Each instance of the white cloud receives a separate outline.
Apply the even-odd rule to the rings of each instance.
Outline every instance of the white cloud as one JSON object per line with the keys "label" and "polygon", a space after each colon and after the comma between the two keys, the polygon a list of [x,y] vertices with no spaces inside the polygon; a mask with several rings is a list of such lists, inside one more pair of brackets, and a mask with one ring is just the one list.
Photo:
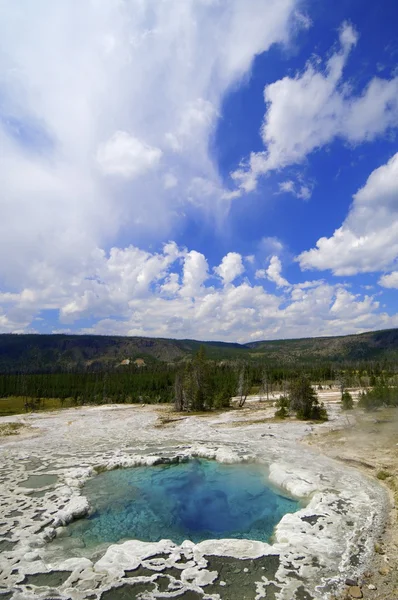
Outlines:
{"label": "white cloud", "polygon": [[258,249],[259,253],[268,257],[271,258],[272,255],[276,255],[278,256],[285,251],[285,246],[281,240],[274,236],[264,236],[260,241],[258,245]]}
{"label": "white cloud", "polygon": [[349,213],[342,226],[335,231],[332,237],[328,238],[324,237],[318,240],[316,247],[299,255],[298,260],[302,269],[331,269],[335,275],[353,275],[360,272],[370,272],[386,269],[398,258],[398,152],[388,162],[371,173],[364,187],[356,193]]}
{"label": "white cloud", "polygon": [[[252,153],[247,164],[243,165],[231,175],[243,191],[249,192],[256,188],[259,176],[273,170],[300,163],[313,151],[331,142],[338,137],[349,143],[356,143],[370,141],[390,128],[398,126],[398,76],[389,80],[374,77],[360,95],[356,95],[349,86],[343,84],[343,72],[351,51],[358,40],[358,35],[350,24],[344,23],[339,36],[340,48],[327,60],[325,70],[315,61],[309,62],[304,71],[293,77],[286,77],[267,86],[263,92],[267,108],[261,132],[265,150],[261,152]],[[287,182],[287,191],[293,192],[294,186]],[[311,191],[303,190],[304,197]]]}
{"label": "white cloud", "polygon": [[294,194],[295,192],[295,182],[292,180],[287,180],[283,182],[282,181],[279,185],[279,188],[280,192],[290,193]]}
{"label": "white cloud", "polygon": [[307,184],[297,184],[292,180],[287,180],[280,183],[279,188],[280,193],[289,193],[300,199],[305,200],[309,200],[312,194],[312,187]]}
{"label": "white cloud", "polygon": [[[252,0],[143,2],[139,0],[75,3],[64,0],[31,3],[3,2],[0,11],[0,83],[2,94],[0,134],[1,160],[0,280],[4,291],[0,296],[0,331],[30,331],[41,311],[57,311],[65,325],[89,317],[96,321],[90,332],[156,335],[233,340],[341,333],[394,325],[395,320],[382,313],[374,301],[353,295],[340,298],[338,287],[315,281],[285,288],[281,295],[267,293],[262,286],[235,280],[245,272],[241,254],[230,252],[213,271],[204,255],[169,242],[159,253],[138,248],[138,237],[146,248],[170,237],[177,220],[201,205],[213,216],[226,209],[216,201],[228,196],[215,166],[209,145],[225,94],[249,72],[255,56],[269,49],[272,44],[287,41],[298,0]],[[346,122],[348,141],[355,141],[365,121],[366,140],[394,122],[393,83],[380,81],[351,110],[358,109],[359,121]],[[326,77],[314,67],[312,77],[332,81],[351,44],[348,27],[341,37],[342,50],[329,60]],[[299,137],[297,154],[278,132],[279,138],[270,141],[274,165],[280,150],[295,158],[313,143]],[[258,252],[278,257],[284,250],[280,240],[265,237]],[[381,112],[371,111],[374,95],[383,107]],[[356,97],[336,88],[346,103]],[[210,272],[216,272],[223,283],[222,287],[214,276],[210,286]],[[301,93],[300,75],[297,79],[297,100]],[[269,100],[276,111],[279,99]],[[317,136],[309,130],[310,141]],[[275,280],[278,269],[270,271]]]}
{"label": "white cloud", "polygon": [[286,180],[288,181],[281,182],[279,186],[280,191],[283,192],[290,193],[294,193],[295,191],[295,185],[294,181],[290,180]]}
{"label": "white cloud", "polygon": [[235,252],[229,252],[222,260],[221,264],[217,267],[214,268],[215,273],[220,276],[223,281],[223,285],[227,285],[231,283],[240,275],[245,271],[241,255]]}
{"label": "white cloud", "polygon": [[297,290],[298,294],[292,293],[290,297],[269,294],[260,286],[252,286],[247,281],[237,286],[227,286],[220,289],[211,288],[194,299],[178,295],[165,301],[154,294],[148,297],[144,306],[141,300],[130,300],[129,310],[122,321],[108,318],[101,320],[94,326],[83,331],[94,333],[114,333],[133,335],[151,335],[210,340],[240,341],[245,342],[249,340],[286,337],[305,337],[311,335],[338,335],[396,326],[398,322],[398,318],[380,312],[378,304],[368,297],[362,298],[341,290],[339,286],[324,284],[305,290]]}
{"label": "white cloud", "polygon": [[383,287],[387,288],[391,288],[398,289],[398,271],[394,271],[389,274],[383,275],[380,279],[378,283]]}
{"label": "white cloud", "polygon": [[368,317],[369,313],[379,308],[379,303],[371,297],[367,296],[362,300],[357,300],[358,297],[343,288],[339,288],[336,293],[334,302],[331,308],[331,313],[338,315],[342,315],[346,318],[355,319],[362,316]]}
{"label": "white cloud", "polygon": [[[62,280],[79,276],[82,264],[88,268],[97,249],[118,246],[119,234],[130,242],[138,239],[158,243],[167,238],[182,219],[199,205],[214,213],[225,209],[216,201],[223,192],[222,182],[212,157],[209,143],[225,95],[250,69],[255,56],[269,49],[272,44],[287,41],[298,0],[227,0],[223,2],[193,1],[144,2],[140,0],[74,3],[67,0],[31,3],[16,0],[10,3],[2,2],[0,10],[0,35],[2,47],[0,58],[1,113],[0,128],[1,164],[0,279],[15,291],[30,287],[34,277],[53,281],[55,272]],[[193,180],[207,182],[207,194],[200,196],[203,187],[192,185]]]}
{"label": "white cloud", "polygon": [[116,131],[108,141],[100,145],[97,152],[97,160],[104,174],[109,175],[117,175],[128,178],[133,178],[143,174],[149,170],[157,166],[162,156],[162,151],[158,148],[152,147],[144,143],[138,139],[123,131]]}
{"label": "white cloud", "polygon": [[160,286],[160,294],[171,297],[176,295],[180,289],[180,278],[178,273],[172,273],[165,278],[165,282]]}
{"label": "white cloud", "polygon": [[255,278],[258,279],[265,279],[267,278],[267,274],[266,269],[257,269],[255,273]]}
{"label": "white cloud", "polygon": [[208,269],[208,264],[204,255],[196,251],[192,250],[186,255],[183,268],[183,285],[180,291],[181,296],[194,297],[198,295],[204,283],[209,278]]}
{"label": "white cloud", "polygon": [[[54,271],[44,287],[42,282],[19,293],[3,293],[0,298],[3,309],[0,313],[0,331],[31,331],[37,324],[35,318],[45,307],[59,311],[61,323],[67,325],[88,316],[96,323],[90,328],[81,328],[80,332],[133,335],[145,335],[235,341],[284,337],[343,334],[398,325],[398,316],[390,316],[380,311],[379,303],[371,296],[355,294],[340,285],[331,285],[319,280],[284,287],[283,292],[271,295],[260,285],[252,285],[246,276],[243,282],[233,285],[209,285],[209,268],[207,258],[199,252],[179,248],[173,243],[169,243],[158,253],[144,251],[132,246],[125,248],[113,248],[108,255],[100,250],[92,256],[90,265],[85,265],[78,276],[75,272],[68,280]],[[238,269],[239,259],[231,260],[231,253],[222,260],[225,283],[231,281]],[[274,270],[270,271],[272,278],[281,284],[278,263],[273,260]]]}
{"label": "white cloud", "polygon": [[289,282],[284,278],[282,277],[281,273],[282,269],[282,265],[280,259],[276,256],[272,256],[270,263],[268,267],[265,272],[268,279],[273,282],[276,283],[277,287],[285,287],[289,286]]}
{"label": "white cloud", "polygon": [[178,184],[178,180],[176,176],[171,173],[166,173],[163,179],[164,185],[165,190],[175,188]]}
{"label": "white cloud", "polygon": [[199,98],[194,101],[184,106],[178,123],[175,132],[166,132],[165,137],[166,144],[175,152],[182,152],[193,144],[200,144],[205,132],[206,139],[211,131],[217,116],[217,111],[211,102],[202,98]]}

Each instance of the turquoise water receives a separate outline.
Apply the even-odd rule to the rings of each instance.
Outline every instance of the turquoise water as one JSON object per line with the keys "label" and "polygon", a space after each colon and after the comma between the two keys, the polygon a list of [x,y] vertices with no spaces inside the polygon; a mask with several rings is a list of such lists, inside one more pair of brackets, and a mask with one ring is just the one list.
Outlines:
{"label": "turquoise water", "polygon": [[300,507],[297,501],[284,496],[269,484],[264,467],[253,464],[240,464],[228,465],[206,460],[193,460],[186,463],[114,470],[103,473],[88,481],[82,492],[87,496],[94,511],[88,518],[76,522],[69,526],[70,534],[83,540],[87,547],[104,542],[114,543],[126,539],[138,539],[144,541],[157,541],[161,539],[170,539],[177,543],[189,539],[197,543],[206,539],[221,538],[241,538],[268,541],[275,526],[285,513],[297,511]]}

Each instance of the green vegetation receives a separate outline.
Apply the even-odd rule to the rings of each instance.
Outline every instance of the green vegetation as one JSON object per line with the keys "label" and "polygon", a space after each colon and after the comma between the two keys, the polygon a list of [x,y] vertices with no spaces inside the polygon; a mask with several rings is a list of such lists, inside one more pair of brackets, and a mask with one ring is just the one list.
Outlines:
{"label": "green vegetation", "polygon": [[327,371],[349,368],[370,372],[377,368],[383,370],[397,363],[398,355],[398,329],[356,335],[324,338],[310,338],[295,340],[262,341],[245,344],[214,342],[200,342],[192,340],[177,340],[156,338],[88,335],[76,335],[0,334],[0,373],[47,373],[119,370],[125,368],[119,364],[126,359],[133,361],[139,358],[143,359],[148,366],[161,362],[174,364],[189,360],[197,353],[201,345],[204,345],[208,359],[214,361],[244,361],[255,364],[266,361],[268,368],[284,368],[288,369],[302,367],[313,369],[318,366],[319,375],[316,379],[323,380],[327,379]]}
{"label": "green vegetation", "polygon": [[[18,396],[8,396],[10,397],[0,398],[0,416],[10,416],[16,414],[21,414],[25,412],[33,412],[33,409],[29,409],[27,403],[31,402],[34,399]],[[42,398],[37,406],[35,410],[37,411],[50,410],[54,410],[64,408],[69,408],[74,406],[72,398],[65,399],[53,398]]]}
{"label": "green vegetation", "polygon": [[[146,365],[151,366],[157,363],[176,363],[191,359],[203,343],[191,340],[177,340],[157,338],[110,336],[88,335],[70,335],[56,334],[50,335],[28,334],[0,334],[0,373],[48,373],[123,370],[122,361],[128,359],[132,363],[137,359],[143,359]],[[225,359],[232,360],[245,356],[249,358],[246,347],[238,344],[208,342],[205,344],[207,356],[213,360]]]}
{"label": "green vegetation", "polygon": [[357,368],[363,369],[365,365],[369,366],[373,363],[393,364],[398,358],[398,329],[393,329],[353,335],[335,337],[309,338],[290,340],[262,341],[247,344],[246,347],[250,349],[252,354],[267,356],[267,361],[303,365],[331,363],[336,366],[341,365],[357,365]]}
{"label": "green vegetation", "polygon": [[304,419],[325,419],[325,409],[319,404],[314,389],[327,389],[338,384],[341,388],[343,408],[349,410],[352,406],[352,399],[345,388],[356,387],[363,389],[359,405],[371,411],[383,405],[397,406],[398,390],[398,329],[354,336],[261,342],[244,345],[186,340],[155,339],[136,337],[53,335],[0,335],[0,415],[102,403],[174,403],[178,411],[197,411],[227,408],[232,396],[239,396],[238,406],[244,406],[248,393],[257,394],[265,400],[274,391],[282,392],[276,416],[283,419],[291,412]]}
{"label": "green vegetation", "polygon": [[383,378],[378,379],[373,388],[361,394],[358,404],[360,407],[370,411],[378,408],[382,406],[398,406],[398,390],[396,386],[393,386]]}
{"label": "green vegetation", "polygon": [[377,477],[378,479],[383,481],[387,479],[393,475],[389,472],[385,470],[380,470],[379,472],[378,470]]}
{"label": "green vegetation", "polygon": [[130,368],[122,372],[76,373],[0,375],[0,412],[2,399],[15,396],[25,399],[25,410],[40,410],[45,400],[57,398],[62,406],[67,400],[71,404],[77,406],[86,404],[119,403],[170,402],[174,399],[173,389],[175,373],[175,369],[166,365],[149,369]]}
{"label": "green vegetation", "polygon": [[317,394],[313,388],[309,379],[305,377],[300,377],[290,382],[288,396],[282,395],[276,403],[278,409],[275,413],[275,417],[284,419],[292,413],[294,413],[298,419],[307,420],[323,421],[328,420],[327,412],[323,404],[319,404]]}
{"label": "green vegetation", "polygon": [[282,419],[284,419],[289,416],[290,402],[289,398],[290,397],[282,395],[278,400],[276,404],[278,408],[278,409],[275,413],[275,417]]}
{"label": "green vegetation", "polygon": [[289,410],[296,413],[297,418],[304,420],[327,420],[327,413],[323,405],[319,403],[316,392],[311,385],[311,382],[306,377],[299,377],[299,378],[291,382],[289,392]]}
{"label": "green vegetation", "polygon": [[175,378],[174,399],[174,406],[177,411],[193,411],[198,412],[212,409],[213,407],[218,408],[225,408],[230,406],[230,399],[234,392],[235,382],[234,372],[230,369],[223,369],[214,364],[210,364],[207,358],[204,346],[201,346],[194,358],[193,361],[186,364],[184,371],[178,371]]}
{"label": "green vegetation", "polygon": [[342,393],[342,397],[341,401],[343,410],[352,410],[354,406],[354,404],[352,396],[347,390]]}

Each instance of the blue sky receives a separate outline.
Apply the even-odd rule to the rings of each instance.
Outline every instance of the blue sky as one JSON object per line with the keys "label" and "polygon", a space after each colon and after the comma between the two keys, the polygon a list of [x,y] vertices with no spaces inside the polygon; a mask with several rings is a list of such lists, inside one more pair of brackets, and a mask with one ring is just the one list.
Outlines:
{"label": "blue sky", "polygon": [[67,0],[10,3],[0,0],[0,181],[0,332],[76,332],[240,341],[353,333],[397,326],[398,254],[398,4],[393,0],[374,3],[352,0],[321,3],[315,0],[164,0],[88,1],[78,8]]}

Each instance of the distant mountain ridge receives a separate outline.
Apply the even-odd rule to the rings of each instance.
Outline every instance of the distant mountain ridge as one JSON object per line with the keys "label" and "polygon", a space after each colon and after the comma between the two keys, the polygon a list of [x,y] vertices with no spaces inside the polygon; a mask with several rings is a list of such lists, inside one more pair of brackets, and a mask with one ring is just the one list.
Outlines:
{"label": "distant mountain ridge", "polygon": [[221,342],[204,342],[193,340],[179,340],[164,338],[55,334],[0,334],[0,373],[49,371],[98,370],[117,368],[125,368],[120,364],[127,359],[133,361],[139,358],[144,359],[146,364],[161,362],[180,362],[188,359],[204,344],[209,358],[215,360],[238,360],[265,361],[274,364],[302,365],[316,362],[353,363],[364,361],[398,361],[398,329],[391,329],[344,336],[261,341],[244,344]]}

